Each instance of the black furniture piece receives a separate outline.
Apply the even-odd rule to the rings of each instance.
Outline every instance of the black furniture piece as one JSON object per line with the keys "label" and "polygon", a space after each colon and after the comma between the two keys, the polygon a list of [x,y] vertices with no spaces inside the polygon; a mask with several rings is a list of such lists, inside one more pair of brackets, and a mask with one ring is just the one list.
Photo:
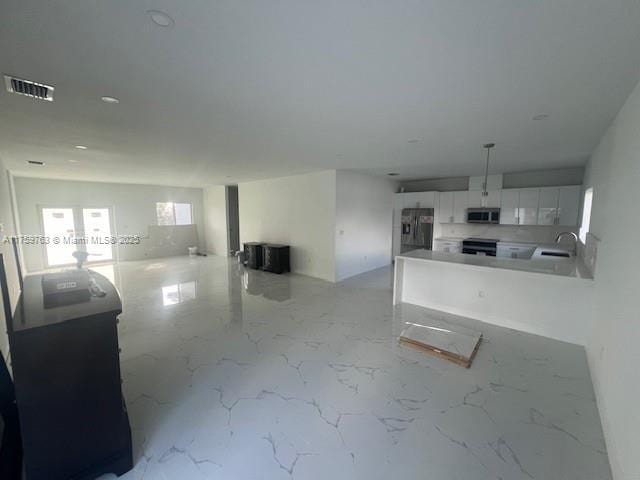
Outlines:
{"label": "black furniture piece", "polygon": [[263,247],[264,243],[258,242],[249,242],[244,244],[245,259],[248,267],[254,269],[258,269],[262,268],[263,264]]}
{"label": "black furniture piece", "polygon": [[[0,479],[7,480],[20,480],[22,476],[22,444],[20,436],[20,428],[13,381],[5,360],[5,355],[8,359],[7,352],[0,349]],[[0,253],[0,285],[3,307],[3,312],[6,319],[11,319],[13,315],[10,302],[8,285],[4,262],[4,256]],[[19,272],[19,284],[22,288],[22,277]],[[0,335],[4,335],[4,330],[1,330]],[[18,263],[18,273],[20,268]]]}
{"label": "black furniture piece", "polygon": [[95,272],[89,272],[92,279],[105,295],[92,295],[88,301],[49,308],[44,307],[42,275],[27,276],[12,321],[7,323],[17,406],[20,422],[26,480],[89,480],[106,473],[123,474],[133,467],[130,426],[121,388],[117,326],[117,317],[122,310],[119,294],[109,280]]}
{"label": "black furniture piece", "polygon": [[18,480],[21,478],[22,466],[22,449],[20,435],[18,414],[15,401],[15,394],[13,384],[3,356],[4,352],[0,351],[0,466],[0,478],[4,480]]}
{"label": "black furniture piece", "polygon": [[290,248],[288,245],[272,244],[265,244],[263,247],[263,253],[264,257],[263,270],[279,274],[290,271]]}

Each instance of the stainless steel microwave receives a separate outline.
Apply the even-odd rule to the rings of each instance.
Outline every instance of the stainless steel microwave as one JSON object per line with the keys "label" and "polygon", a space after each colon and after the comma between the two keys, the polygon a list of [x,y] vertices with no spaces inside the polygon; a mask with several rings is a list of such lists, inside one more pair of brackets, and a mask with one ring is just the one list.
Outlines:
{"label": "stainless steel microwave", "polygon": [[468,208],[467,211],[467,217],[466,219],[467,223],[490,224],[500,224],[500,208]]}

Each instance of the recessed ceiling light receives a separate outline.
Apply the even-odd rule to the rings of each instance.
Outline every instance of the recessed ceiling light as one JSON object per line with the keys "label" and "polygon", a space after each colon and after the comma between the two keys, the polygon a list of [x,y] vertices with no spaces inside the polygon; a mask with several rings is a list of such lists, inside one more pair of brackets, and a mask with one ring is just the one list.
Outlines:
{"label": "recessed ceiling light", "polygon": [[408,143],[417,143],[420,141],[417,139],[410,139],[409,138]]}
{"label": "recessed ceiling light", "polygon": [[400,173],[392,172],[391,173],[387,173],[388,176],[398,176],[399,174]]}
{"label": "recessed ceiling light", "polygon": [[117,98],[109,96],[102,96],[101,99],[103,102],[111,104],[117,104],[120,102]]}
{"label": "recessed ceiling light", "polygon": [[27,161],[27,163],[32,165],[39,166],[44,166],[45,164],[45,163],[41,161],[36,161],[31,160]]}
{"label": "recessed ceiling light", "polygon": [[75,148],[81,150],[87,150],[88,148],[87,146],[81,145],[76,145]]}
{"label": "recessed ceiling light", "polygon": [[71,163],[79,163],[79,160],[73,159],[69,159],[68,162]]}
{"label": "recessed ceiling light", "polygon": [[162,27],[172,27],[175,23],[172,17],[165,13],[161,11],[157,10],[148,10],[147,13],[155,24]]}
{"label": "recessed ceiling light", "polygon": [[533,120],[543,120],[548,118],[550,116],[547,114],[540,114],[533,117]]}

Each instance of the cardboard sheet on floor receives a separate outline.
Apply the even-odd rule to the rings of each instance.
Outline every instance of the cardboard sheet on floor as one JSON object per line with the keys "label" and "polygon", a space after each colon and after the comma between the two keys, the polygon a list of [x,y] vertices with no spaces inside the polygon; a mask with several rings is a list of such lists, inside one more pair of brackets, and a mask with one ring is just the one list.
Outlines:
{"label": "cardboard sheet on floor", "polygon": [[399,338],[400,343],[424,352],[447,360],[462,366],[469,368],[479,347],[482,338],[482,334],[473,330],[435,318],[423,317],[419,323],[406,322]]}

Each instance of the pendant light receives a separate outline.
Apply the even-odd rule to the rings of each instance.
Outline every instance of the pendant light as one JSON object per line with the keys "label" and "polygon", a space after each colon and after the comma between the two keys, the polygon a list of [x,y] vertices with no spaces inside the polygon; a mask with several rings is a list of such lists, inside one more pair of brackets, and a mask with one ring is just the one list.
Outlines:
{"label": "pendant light", "polygon": [[485,171],[485,180],[484,178],[481,200],[482,207],[486,207],[488,202],[488,175],[489,169],[490,153],[491,149],[495,147],[495,143],[487,143],[482,146],[487,150],[486,164]]}

